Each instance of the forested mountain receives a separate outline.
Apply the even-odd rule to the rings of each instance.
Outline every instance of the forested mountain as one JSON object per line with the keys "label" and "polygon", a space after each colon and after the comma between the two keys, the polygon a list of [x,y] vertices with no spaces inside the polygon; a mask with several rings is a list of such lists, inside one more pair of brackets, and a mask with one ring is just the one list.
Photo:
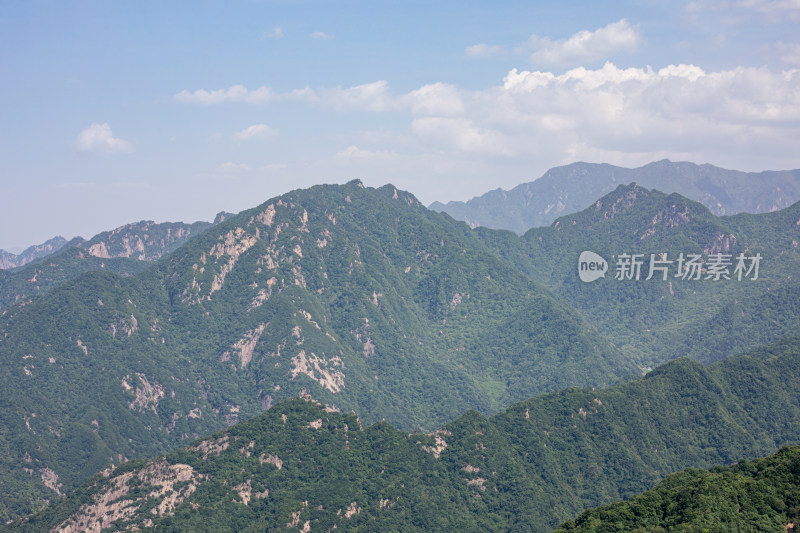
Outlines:
{"label": "forested mountain", "polygon": [[534,181],[522,184],[508,191],[497,189],[465,202],[432,203],[430,208],[436,211],[443,211],[473,227],[482,226],[498,229],[509,229],[521,235],[530,228],[550,225],[558,217],[582,210],[620,185],[635,182],[646,188],[653,188],[670,193],[675,192],[701,203],[717,215],[729,215],[743,212],[760,213],[782,209],[800,200],[800,170],[770,171],[752,173],[723,169],[708,164],[698,165],[692,163],[663,160],[632,169],[605,164],[577,163],[551,169]]}
{"label": "forested mountain", "polygon": [[[516,235],[483,229],[475,230],[496,253],[576,307],[609,340],[645,368],[685,355],[703,362],[715,361],[800,331],[800,202],[778,212],[717,217],[704,206],[676,194],[666,194],[633,184],[621,186],[579,213],[561,217],[550,227],[529,229],[518,247]],[[586,284],[578,277],[578,260],[583,250],[596,252],[609,263],[605,277]],[[709,275],[708,267],[719,253],[728,263],[723,276]],[[633,254],[640,254],[639,280],[631,269],[618,270],[626,254],[630,265]],[[699,256],[697,275],[679,267],[682,256],[686,268],[691,254]],[[758,270],[746,275],[758,254],[760,258]],[[743,253],[745,267],[740,276],[735,270]],[[650,280],[651,253],[656,261]]]}
{"label": "forested mountain", "polygon": [[561,526],[556,533],[601,531],[610,532],[723,531],[783,532],[792,531],[800,525],[800,446],[783,448],[772,456],[752,461],[742,461],[731,467],[717,467],[707,471],[691,469],[669,476],[654,489],[627,501],[584,512],[580,517]]}
{"label": "forested mountain", "polygon": [[[45,292],[62,282],[72,279],[85,272],[103,270],[123,275],[133,275],[147,268],[148,263],[172,252],[184,243],[190,236],[195,235],[212,226],[209,222],[196,222],[191,224],[166,222],[157,224],[151,221],[141,221],[98,234],[88,241],[78,237],[67,242],[59,236],[38,247],[32,247],[18,258],[28,258],[12,270],[0,270],[0,311],[13,303],[25,301],[28,297]],[[27,253],[33,249],[41,251],[37,256]],[[221,221],[226,214],[220,213],[216,218]]]}
{"label": "forested mountain", "polygon": [[0,313],[0,372],[2,432],[0,436],[0,492],[4,519],[27,513],[69,490],[110,462],[157,454],[256,414],[279,401],[309,392],[327,404],[359,412],[367,423],[383,419],[403,429],[434,428],[472,408],[490,414],[526,397],[575,385],[603,386],[639,370],[574,311],[556,301],[550,293],[492,254],[466,225],[427,210],[411,195],[388,186],[375,190],[355,182],[342,186],[321,186],[288,194],[220,222],[137,275],[124,277],[108,272],[88,272]]}
{"label": "forested mountain", "polygon": [[[799,337],[706,367],[686,359],[671,362],[640,378],[603,390],[574,388],[524,401],[490,418],[473,411],[431,433],[402,433],[383,421],[368,427],[356,417],[309,399],[285,400],[263,414],[169,454],[146,461],[134,461],[104,470],[62,501],[24,523],[11,526],[14,531],[117,530],[155,526],[168,530],[233,531],[404,531],[548,531],[585,508],[630,497],[651,487],[667,474],[689,467],[707,467],[764,455],[782,445],[797,442],[800,423]],[[797,450],[788,450],[767,461],[741,462],[737,468],[715,470],[727,483],[702,494],[711,502],[718,499],[716,490],[728,492],[744,487],[756,502],[741,502],[748,524],[773,523],[779,512],[796,512],[796,486],[788,487],[797,471]],[[702,506],[666,493],[663,506],[671,513]],[[660,495],[685,481],[687,473],[669,479],[656,490]],[[649,509],[655,497],[646,495],[627,504]],[[758,493],[741,478],[752,474],[760,485]],[[577,520],[584,525],[605,512]]]}
{"label": "forested mountain", "polygon": [[[603,387],[644,372],[647,367],[684,355],[709,363],[800,331],[797,281],[800,204],[774,213],[717,218],[699,203],[632,185],[620,187],[585,210],[519,236],[507,231],[476,229],[424,208],[413,196],[389,185],[373,190],[356,181],[340,186],[320,186],[292,192],[234,216],[219,216],[216,224],[154,263],[125,257],[99,258],[73,247],[37,265],[61,258],[97,270],[51,277],[51,291],[21,301],[0,312],[0,517],[5,520],[28,514],[56,500],[107,465],[160,454],[255,415],[286,399],[307,394],[346,413],[353,410],[368,424],[382,420],[405,432],[438,428],[469,410],[480,411],[463,420],[480,420],[526,398],[575,386]],[[684,440],[684,424],[670,413],[660,425],[673,433],[651,436],[661,453],[647,458],[625,446],[607,449],[620,433],[593,428],[597,441],[572,435],[565,442],[519,440],[508,457],[547,445],[548,454],[579,439],[582,452],[545,472],[526,470],[516,458],[507,466],[530,478],[536,498],[526,505],[548,519],[530,518],[537,528],[554,526],[585,508],[635,494],[652,486],[664,474],[685,467],[731,462],[743,454],[764,454],[795,437],[761,427],[757,418],[726,442]],[[700,279],[683,279],[676,263],[666,278],[645,279],[652,254],[698,254]],[[716,253],[762,259],[758,275],[749,270],[738,280],[732,263],[726,279],[707,279]],[[589,249],[609,262],[607,276],[585,284],[578,277],[578,255]],[[642,279],[613,279],[618,257],[642,253]],[[697,400],[736,421],[743,410],[701,395]],[[595,397],[606,406],[608,398],[569,391],[586,401],[573,409],[588,417]],[[703,376],[704,368],[684,361],[672,367]],[[722,421],[704,424],[727,436],[732,430]],[[536,419],[540,400],[532,400],[526,420]],[[594,484],[595,464],[611,481]],[[646,426],[625,438],[634,443],[649,432]],[[541,479],[555,484],[545,493],[536,491]],[[685,405],[664,393],[667,405]],[[551,464],[547,454],[536,459],[539,465]],[[140,246],[119,247],[125,255]],[[665,453],[678,445],[680,454]],[[507,414],[490,419],[499,424]]]}
{"label": "forested mountain", "polygon": [[126,258],[117,258],[105,259],[94,257],[78,247],[65,246],[62,250],[40,261],[12,270],[0,270],[0,311],[18,303],[25,305],[31,302],[33,296],[45,293],[62,283],[75,278],[81,274],[93,271],[110,271],[122,276],[128,276],[136,274],[151,266],[149,262]]}

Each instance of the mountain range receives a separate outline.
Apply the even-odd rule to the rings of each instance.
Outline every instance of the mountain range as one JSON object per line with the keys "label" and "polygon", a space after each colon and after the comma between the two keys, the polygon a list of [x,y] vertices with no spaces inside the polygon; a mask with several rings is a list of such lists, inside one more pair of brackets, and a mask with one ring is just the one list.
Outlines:
{"label": "mountain range", "polygon": [[[5,522],[45,509],[24,528],[89,527],[82,505],[105,500],[95,511],[127,527],[149,521],[174,528],[196,527],[197,509],[239,517],[228,528],[357,528],[485,530],[491,522],[513,529],[548,530],[588,508],[647,491],[665,475],[687,467],[708,467],[766,454],[796,441],[799,414],[793,374],[798,342],[799,327],[800,203],[770,213],[717,216],[701,203],[634,184],[620,185],[582,210],[522,234],[471,226],[425,208],[413,195],[388,185],[374,190],[357,181],[290,192],[236,215],[222,214],[212,223],[131,226],[77,244],[0,275],[6,304],[0,313],[0,518]],[[587,284],[579,279],[579,256],[588,249],[609,263],[606,276]],[[134,500],[113,510],[101,491],[124,488]],[[624,257],[640,257],[640,279],[619,275]],[[752,262],[758,255],[761,269],[736,278],[735,257]],[[677,257],[699,257],[697,279],[687,277]],[[713,276],[711,262],[729,260],[727,275]],[[223,452],[250,437],[239,455]],[[328,477],[327,460],[337,461],[336,477]],[[397,496],[396,513],[379,513]],[[660,264],[666,272],[646,280],[648,272]],[[276,469],[280,490],[266,482]],[[230,487],[241,487],[239,498],[227,498]],[[232,466],[239,477],[215,474]]]}
{"label": "mountain range", "polygon": [[[531,229],[519,239],[509,232],[504,235],[480,228],[476,230],[495,253],[548,288],[590,320],[602,334],[645,369],[684,355],[705,362],[712,362],[800,331],[800,286],[797,275],[800,270],[800,203],[772,213],[714,216],[705,206],[674,193],[669,195],[633,184],[620,186],[584,211],[559,218],[549,227]],[[720,252],[731,261],[727,279],[710,280],[704,264],[697,280],[678,271],[678,259],[694,254],[706,261]],[[610,263],[608,275],[591,283],[583,283],[576,274],[578,258],[585,249],[596,252]],[[618,257],[640,253],[640,279],[618,279]],[[733,273],[738,255],[749,257],[761,256],[758,278],[739,278]],[[649,281],[651,254],[661,261],[662,255],[670,272],[657,271]]]}
{"label": "mountain range", "polygon": [[[0,349],[2,353],[2,446],[9,451],[0,457],[7,516],[28,513],[49,499],[72,488],[106,464],[155,454],[263,411],[278,401],[309,392],[327,404],[358,412],[368,422],[384,419],[404,430],[432,429],[473,408],[489,414],[530,396],[577,385],[604,386],[640,370],[599,334],[589,323],[546,290],[492,254],[466,225],[427,210],[411,195],[389,186],[373,190],[355,181],[343,186],[323,186],[292,192],[230,218],[188,240],[182,247],[133,277],[105,271],[86,272],[40,296],[0,312]],[[39,463],[35,476],[25,470],[26,456]]]}
{"label": "mountain range", "polygon": [[782,209],[800,200],[800,170],[770,171],[752,173],[724,169],[708,164],[699,165],[692,163],[663,160],[632,169],[605,164],[577,163],[551,169],[534,181],[521,184],[508,191],[496,189],[466,202],[435,202],[429,206],[432,210],[446,212],[456,219],[465,221],[472,227],[483,226],[496,229],[508,229],[521,235],[532,227],[548,226],[559,217],[582,210],[620,185],[635,182],[646,188],[654,188],[667,193],[675,192],[705,205],[714,215],[769,212]]}
{"label": "mountain range", "polygon": [[[800,339],[796,338],[706,367],[685,358],[669,363],[638,379],[603,390],[574,388],[528,400],[489,418],[473,411],[430,433],[402,433],[383,421],[367,426],[357,417],[308,398],[285,400],[263,414],[163,456],[107,467],[58,504],[11,528],[20,531],[125,530],[150,527],[178,531],[327,531],[334,528],[349,531],[549,531],[587,506],[630,497],[651,487],[663,476],[689,466],[704,467],[758,456],[786,443],[796,443],[800,412],[798,365],[800,361]],[[794,510],[783,507],[769,523],[797,511],[797,500],[775,498],[766,491],[764,497],[771,506],[793,501]],[[578,518],[584,532],[606,530],[585,526],[606,515],[598,510]],[[797,448],[785,474],[797,477]],[[759,471],[759,462],[739,464],[738,472]],[[684,474],[665,480],[655,491],[674,486]],[[624,505],[653,505],[647,494]],[[751,504],[741,503],[750,521],[757,512]],[[788,485],[789,494],[797,495],[797,485]],[[707,498],[723,499],[710,491]],[[647,524],[659,525],[655,516]],[[623,527],[609,531],[632,531]]]}

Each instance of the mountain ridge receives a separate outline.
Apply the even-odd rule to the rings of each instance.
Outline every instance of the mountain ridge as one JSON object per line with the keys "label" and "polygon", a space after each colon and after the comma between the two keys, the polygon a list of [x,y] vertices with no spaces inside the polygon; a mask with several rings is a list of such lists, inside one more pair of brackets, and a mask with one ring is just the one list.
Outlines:
{"label": "mountain ridge", "polygon": [[782,209],[800,200],[800,170],[749,172],[723,169],[709,164],[698,165],[690,162],[672,162],[666,159],[635,168],[625,168],[612,165],[579,162],[551,169],[534,181],[523,183],[509,190],[496,189],[465,202],[431,203],[430,209],[446,212],[455,218],[466,222],[472,227],[483,226],[495,229],[509,229],[520,235],[532,227],[548,226],[559,216],[583,210],[597,199],[612,191],[618,185],[636,182],[645,187],[658,189],[668,193],[676,192],[705,205],[716,215],[728,215],[742,212],[759,213]]}
{"label": "mountain ridge", "polygon": [[25,522],[10,527],[22,531],[99,527],[125,529],[133,526],[181,529],[309,531],[315,529],[431,531],[456,528],[472,531],[521,529],[546,532],[596,502],[609,502],[647,490],[667,474],[689,466],[700,467],[727,464],[770,453],[783,444],[796,443],[800,417],[800,399],[789,390],[799,385],[796,373],[785,374],[800,362],[800,339],[794,338],[706,367],[685,359],[668,363],[644,377],[603,390],[575,388],[527,400],[488,418],[472,410],[431,433],[404,434],[382,421],[366,427],[355,414],[347,414],[309,398],[285,400],[259,416],[163,456],[110,467],[94,477],[64,501]]}
{"label": "mountain ridge", "polygon": [[[690,340],[693,357],[709,363],[743,347],[742,334],[766,343],[797,331],[797,285],[788,278],[797,268],[800,204],[772,214],[716,217],[698,202],[633,185],[623,185],[585,210],[519,237],[510,232],[475,228],[424,208],[412,195],[388,185],[374,190],[356,181],[289,192],[227,219],[186,241],[178,250],[152,263],[124,257],[94,260],[147,267],[124,277],[112,272],[87,272],[0,312],[0,385],[7,393],[2,397],[0,453],[0,516],[9,518],[30,513],[108,465],[159,454],[258,414],[292,396],[310,394],[330,407],[357,411],[367,423],[384,419],[405,431],[431,430],[470,410],[469,424],[507,440],[485,417],[520,400],[578,385],[604,387],[656,364],[641,348],[670,360]],[[580,250],[700,252],[728,242],[728,251],[764,252],[768,265],[758,283],[717,285],[691,282],[579,282],[575,266]],[[738,407],[704,398],[702,402],[741,417],[734,448],[707,435],[709,452],[688,447],[685,456],[697,461],[730,460],[738,449],[764,449],[765,436],[747,440],[753,426]],[[586,490],[585,471],[559,470],[522,476],[569,478],[571,489],[557,488],[549,505],[573,509]],[[547,401],[571,404],[565,431],[598,408],[595,397],[610,409],[614,402],[584,389],[579,399],[557,394]],[[658,481],[653,472],[673,466],[650,453],[647,462],[619,449],[612,460],[635,464],[641,480]],[[719,390],[714,377],[697,364],[684,361],[672,367]],[[581,437],[596,465],[605,464],[602,443]],[[525,438],[513,447],[533,450],[568,444]],[[508,470],[527,473],[514,451],[498,451]],[[651,334],[650,316],[671,308],[673,319]],[[625,480],[629,487],[606,488],[608,498],[648,488]],[[421,445],[435,451],[446,438],[436,434],[421,438]],[[767,301],[761,316],[739,315],[742,308]],[[476,456],[468,464],[489,472],[498,470]],[[646,424],[625,438],[633,443],[650,432]],[[715,313],[726,319],[716,334],[709,329]],[[630,330],[627,337],[617,337],[620,323]],[[536,408],[514,417],[535,418]],[[652,344],[632,342],[649,334]]]}
{"label": "mountain ridge", "polygon": [[580,516],[561,525],[555,532],[560,533],[601,530],[610,532],[686,530],[712,530],[720,528],[742,531],[793,531],[800,519],[800,474],[800,446],[783,448],[771,456],[751,461],[742,461],[730,467],[719,467],[702,471],[691,469],[668,476],[653,489],[626,501],[583,512]]}
{"label": "mountain ridge", "polygon": [[[800,265],[800,201],[778,212],[716,216],[701,204],[674,193],[669,194],[632,184],[620,186],[582,211],[560,217],[551,226],[530,229],[521,237],[523,246],[514,246],[516,236],[479,228],[475,230],[495,253],[562,297],[591,321],[606,338],[613,338],[617,346],[647,368],[684,354],[707,363],[770,342],[797,330],[800,312],[796,302],[800,289],[796,275]],[[675,275],[680,254],[697,254],[704,261],[702,278],[707,277],[705,262],[719,252],[730,259],[729,278],[739,254],[762,256],[758,279],[688,280]],[[609,264],[605,278],[586,284],[577,277],[576,267],[579,255],[587,249],[601,255]],[[625,254],[642,254],[639,279],[618,279],[617,256]],[[648,280],[651,253],[672,262],[667,281],[659,271],[654,279]],[[718,349],[708,350],[696,341],[701,337]]]}

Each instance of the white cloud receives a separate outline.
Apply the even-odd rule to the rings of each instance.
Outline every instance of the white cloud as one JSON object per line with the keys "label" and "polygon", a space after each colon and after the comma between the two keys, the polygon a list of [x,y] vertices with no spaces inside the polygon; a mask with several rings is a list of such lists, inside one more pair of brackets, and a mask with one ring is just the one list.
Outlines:
{"label": "white cloud", "polygon": [[384,80],[377,81],[349,88],[338,87],[331,89],[322,89],[309,94],[309,101],[340,111],[350,110],[387,111],[396,107],[396,102],[389,90],[388,82]]}
{"label": "white cloud", "polygon": [[454,85],[438,82],[437,83],[425,85],[416,90],[412,91],[400,98],[400,102],[410,107],[413,113],[419,115],[442,115],[446,116],[457,115],[464,111],[464,104],[458,90]]}
{"label": "white cloud", "polygon": [[503,88],[491,94],[496,104],[484,103],[487,107],[479,113],[490,118],[489,109],[493,108],[492,125],[500,131],[516,131],[519,137],[531,138],[530,146],[538,153],[560,153],[572,157],[566,147],[580,147],[586,154],[627,153],[640,158],[655,157],[659,154],[695,154],[689,159],[700,160],[740,157],[766,157],[768,153],[792,153],[792,139],[797,135],[800,116],[800,96],[795,89],[800,80],[800,71],[772,72],[764,68],[738,68],[726,71],[706,72],[694,65],[673,65],[660,69],[620,69],[608,62],[599,70],[577,68],[558,76],[549,72],[520,72],[515,69],[506,76]]}
{"label": "white cloud", "polygon": [[498,45],[488,45],[483,43],[472,45],[467,47],[464,52],[467,57],[480,58],[484,58],[497,56],[503,54],[505,51],[503,47]]}
{"label": "white cloud", "polygon": [[535,35],[530,38],[529,42],[534,49],[530,57],[533,64],[558,67],[580,65],[606,59],[621,51],[634,51],[642,40],[638,28],[629,24],[625,18],[598,29],[593,32],[585,30],[576,33],[567,39],[552,41],[547,38],[541,38]]}
{"label": "white cloud", "polygon": [[[408,116],[406,125],[376,132],[350,128],[335,139],[347,148],[325,162],[346,162],[348,171],[362,170],[387,175],[388,167],[416,172],[425,167],[427,175],[442,172],[498,168],[498,174],[516,167],[520,180],[530,178],[535,169],[582,159],[605,160],[619,164],[639,164],[666,157],[727,165],[732,168],[753,169],[756,160],[768,167],[798,165],[796,139],[800,138],[800,70],[773,71],[766,67],[708,71],[691,64],[668,65],[662,68],[620,68],[607,61],[601,68],[578,67],[564,72],[513,69],[495,86],[473,91],[445,83],[433,83],[396,95],[385,80],[352,87],[302,90],[272,95],[276,103],[292,97],[312,107],[335,110],[346,115],[348,121],[357,119],[358,112],[394,113],[393,119]],[[237,97],[242,102],[256,102],[247,96],[256,92],[242,88]]]}
{"label": "white cloud", "polygon": [[249,164],[243,163],[225,162],[218,167],[219,171],[227,173],[231,173],[246,172],[252,170]]}
{"label": "white cloud", "polygon": [[326,88],[315,90],[308,87],[284,93],[277,93],[271,88],[265,85],[251,91],[242,85],[234,85],[227,89],[211,90],[199,89],[192,92],[184,90],[174,96],[176,102],[205,105],[217,105],[225,103],[245,103],[255,105],[261,105],[278,102],[293,101],[301,101],[341,111],[348,110],[385,111],[395,107],[397,103],[390,93],[388,83],[384,80],[378,81],[347,88],[340,87]]}
{"label": "white cloud", "polygon": [[361,149],[354,145],[351,145],[342,151],[335,154],[334,159],[339,161],[366,160],[387,160],[398,156],[394,150],[385,150],[373,151]]}
{"label": "white cloud", "polygon": [[110,126],[106,123],[101,124],[97,123],[92,123],[89,127],[80,132],[77,139],[77,148],[82,151],[107,154],[118,153],[129,153],[134,151],[133,143],[114,137]]}
{"label": "white cloud", "polygon": [[284,37],[283,31],[281,27],[276,27],[269,33],[264,32],[261,36],[261,41],[268,38],[275,39],[280,39]]}
{"label": "white cloud", "polygon": [[265,124],[254,124],[234,134],[234,138],[241,140],[269,140],[273,138],[277,135],[278,131]]}
{"label": "white cloud", "polygon": [[309,36],[313,39],[318,40],[330,40],[335,38],[334,34],[330,34],[320,31],[318,31],[313,33]]}
{"label": "white cloud", "polygon": [[440,149],[466,153],[486,155],[502,155],[509,156],[514,154],[509,141],[499,132],[481,128],[470,120],[465,118],[426,117],[413,120],[411,129],[422,141]]}
{"label": "white cloud", "polygon": [[202,89],[191,92],[184,90],[174,96],[175,100],[184,103],[192,103],[206,105],[211,105],[226,102],[244,102],[254,104],[264,104],[278,99],[270,87],[263,86],[252,91],[249,90],[242,85],[234,85],[227,89],[222,89],[211,91],[207,91]]}
{"label": "white cloud", "polygon": [[227,89],[211,90],[200,89],[193,92],[184,90],[174,96],[177,102],[205,105],[216,105],[233,102],[261,105],[277,102],[290,101],[300,101],[338,111],[369,111],[378,112],[410,108],[416,114],[439,114],[450,115],[459,113],[463,108],[458,91],[454,86],[442,83],[436,83],[423,86],[405,95],[397,97],[392,94],[387,81],[381,80],[352,87],[339,87],[315,89],[307,87],[286,93],[277,93],[265,85],[251,91],[242,85],[234,85]]}

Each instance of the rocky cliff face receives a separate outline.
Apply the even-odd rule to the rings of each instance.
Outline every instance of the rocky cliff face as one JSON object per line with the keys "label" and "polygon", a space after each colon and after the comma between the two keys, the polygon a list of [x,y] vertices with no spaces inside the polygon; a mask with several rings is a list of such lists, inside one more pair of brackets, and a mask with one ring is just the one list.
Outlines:
{"label": "rocky cliff face", "polygon": [[152,221],[143,221],[136,223],[128,224],[107,232],[100,233],[88,241],[78,246],[87,250],[90,255],[100,258],[116,258],[123,257],[146,261],[154,261],[176,249],[191,236],[201,232],[213,224],[206,222],[196,222],[192,224],[167,222],[158,224]]}

